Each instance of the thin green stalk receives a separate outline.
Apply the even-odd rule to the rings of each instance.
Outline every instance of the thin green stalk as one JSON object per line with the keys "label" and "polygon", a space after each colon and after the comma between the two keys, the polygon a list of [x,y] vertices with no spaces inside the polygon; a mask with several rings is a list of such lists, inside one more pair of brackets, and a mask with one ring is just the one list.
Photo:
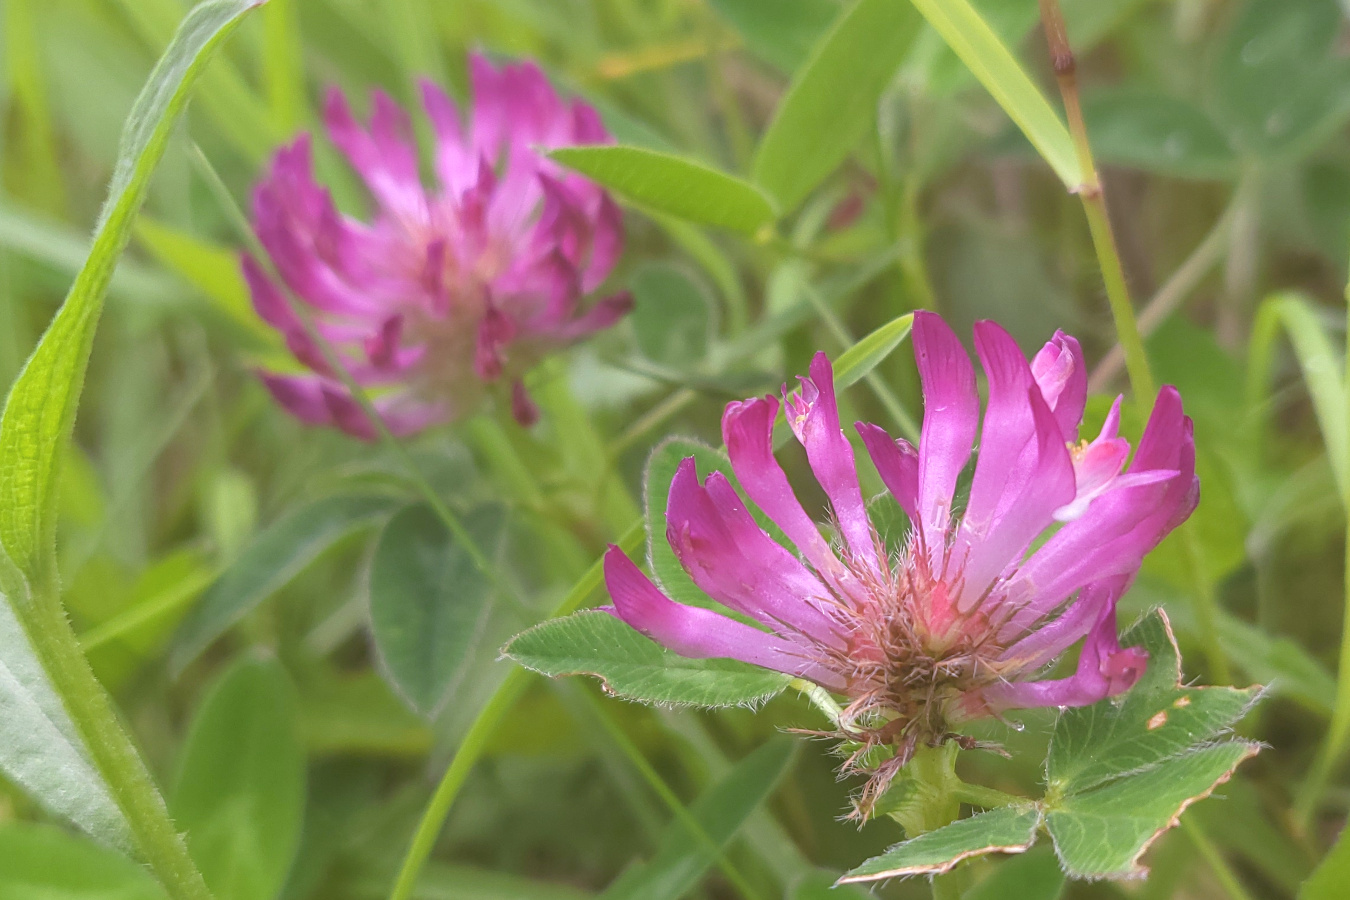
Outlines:
{"label": "thin green stalk", "polygon": [[1181,824],[1183,830],[1212,870],[1225,893],[1233,900],[1252,900],[1227,862],[1192,816],[1182,817]]}
{"label": "thin green stalk", "polygon": [[1068,126],[1083,177],[1077,192],[1083,205],[1117,333],[1118,340],[1123,350],[1135,401],[1143,417],[1147,417],[1155,391],[1155,386],[1140,334],[1123,267],[1110,222],[1101,181],[1094,162],[1081,109],[1076,73],[1076,61],[1068,40],[1063,17],[1058,0],[1040,0],[1041,19],[1066,112]]}
{"label": "thin green stalk", "polygon": [[760,900],[760,895],[738,870],[729,861],[722,850],[695,819],[605,708],[590,692],[582,692],[588,701],[602,726],[651,788],[674,815],[705,848],[711,851],[718,866],[738,893],[748,900]]}
{"label": "thin green stalk", "polygon": [[[433,848],[446,819],[469,773],[482,756],[489,738],[522,694],[530,676],[526,670],[515,667],[501,683],[473,722],[436,789],[418,825],[390,895],[390,900],[409,900],[413,895],[417,880]],[[567,615],[579,608],[602,583],[602,563],[598,559],[552,612],[551,617]],[[645,527],[639,521],[617,542],[621,549],[631,553],[639,546],[645,534]]]}
{"label": "thin green stalk", "polygon": [[90,756],[127,821],[136,844],[145,860],[173,900],[211,900],[211,895],[167,809],[163,799],[127,731],[120,724],[109,697],[93,673],[61,607],[53,595],[38,594],[17,610],[33,648],[62,701]]}
{"label": "thin green stalk", "polygon": [[[1350,485],[1346,485],[1341,500],[1347,519],[1345,533],[1343,599],[1344,609],[1341,645],[1338,660],[1336,697],[1326,739],[1312,767],[1312,771],[1300,789],[1295,805],[1295,818],[1306,831],[1323,798],[1328,783],[1346,748],[1347,741],[1350,737]],[[1343,401],[1350,407],[1350,338],[1347,338],[1342,383]],[[1347,324],[1350,328],[1350,282],[1343,293],[1347,304]]]}
{"label": "thin green stalk", "polygon": [[247,219],[212,164],[198,146],[193,144],[191,156],[218,202],[257,261],[282,288],[281,293],[290,310],[302,324],[308,338],[315,344],[328,367],[360,407],[384,447],[396,457],[405,470],[408,479],[461,546],[474,564],[507,599],[523,609],[523,602],[516,587],[492,563],[462,521],[448,506],[427,481],[405,446],[394,436],[362,387],[357,383],[331,345],[318,329],[308,309],[295,298],[271,266],[270,257],[262,246]]}

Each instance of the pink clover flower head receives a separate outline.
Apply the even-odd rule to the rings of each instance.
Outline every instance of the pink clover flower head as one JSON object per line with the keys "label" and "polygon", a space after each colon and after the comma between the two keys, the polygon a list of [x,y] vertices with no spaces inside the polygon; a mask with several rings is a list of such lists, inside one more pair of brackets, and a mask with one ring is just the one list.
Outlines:
{"label": "pink clover flower head", "polygon": [[[579,101],[564,103],[532,62],[495,68],[481,55],[470,58],[473,104],[464,122],[447,93],[423,80],[421,99],[435,139],[435,188],[424,186],[410,119],[387,95],[375,90],[369,124],[358,123],[341,92],[330,90],[323,112],[328,134],[367,186],[376,207],[372,222],[361,222],[338,212],[327,189],[315,181],[308,135],[279,150],[253,196],[254,229],[286,286],[310,310],[319,330],[361,387],[369,389],[390,430],[402,436],[474,412],[489,391],[498,391],[522,423],[537,415],[520,378],[547,353],[614,324],[632,305],[626,292],[584,304],[609,274],[623,248],[620,209],[601,187],[554,164],[541,152],[549,147],[610,141],[595,109]],[[374,429],[329,367],[276,285],[254,258],[244,255],[243,270],[259,315],[282,333],[292,354],[310,371],[300,374],[262,373],[265,384],[284,407],[304,422],[336,427],[367,440]]]}
{"label": "pink clover flower head", "polygon": [[[1131,688],[1148,665],[1145,652],[1119,644],[1115,608],[1149,551],[1194,510],[1199,498],[1192,427],[1174,387],[1162,388],[1135,454],[1118,434],[1119,398],[1095,440],[1078,440],[1087,394],[1086,372],[1078,341],[1060,332],[1029,362],[1006,331],[990,321],[975,325],[975,346],[989,384],[982,424],[974,365],[956,336],[937,314],[918,312],[912,334],[926,407],[918,449],[875,425],[857,423],[857,432],[888,491],[911,520],[898,552],[888,553],[861,490],[853,447],[840,426],[830,363],[818,353],[798,391],[784,396],[786,418],[831,506],[825,529],[806,512],[773,454],[773,428],[780,402],[772,396],[730,403],[721,421],[731,466],[746,500],[719,471],[700,481],[692,458],[684,460],[671,485],[666,513],[668,542],[693,581],[714,600],[762,627],[669,599],[616,547],[604,559],[613,615],[686,658],[728,657],[809,680],[849,699],[837,733],[861,746],[843,768],[872,775],[858,805],[862,816],[917,747],[959,738],[952,725],[1016,708],[1088,705]],[[1065,678],[1041,678],[1062,653],[1082,641],[1076,670]],[[757,506],[796,548],[794,554],[759,527],[746,501]],[[978,433],[979,453],[963,509],[954,500]],[[883,745],[895,751],[879,768],[866,768],[862,760]]]}

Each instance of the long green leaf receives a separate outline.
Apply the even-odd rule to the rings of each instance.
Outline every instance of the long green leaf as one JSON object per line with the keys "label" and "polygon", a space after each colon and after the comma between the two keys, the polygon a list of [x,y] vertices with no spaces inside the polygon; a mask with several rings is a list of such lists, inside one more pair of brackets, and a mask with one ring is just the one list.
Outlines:
{"label": "long green leaf", "polygon": [[174,668],[181,669],[246,613],[287,584],[322,553],[338,541],[360,529],[371,527],[392,513],[400,501],[386,495],[338,495],[318,500],[291,513],[263,530],[194,608],[180,628],[171,661]]}
{"label": "long green leaf", "polygon": [[604,892],[603,900],[678,900],[692,890],[714,861],[714,849],[720,849],[728,843],[746,820],[768,797],[793,760],[795,745],[791,740],[779,737],[771,740],[744,758],[724,777],[701,794],[689,807],[689,813],[711,841],[698,839],[684,821],[676,820],[663,837],[655,856],[645,865],[628,871]]}
{"label": "long green leaf", "polygon": [[770,199],[754,185],[695,161],[671,154],[632,146],[580,146],[556,149],[549,154],[552,159],[598,182],[631,202],[685,220],[751,234],[773,223],[777,214]]}
{"label": "long green leaf", "polygon": [[0,898],[7,900],[165,900],[167,895],[150,874],[135,861],[50,826],[10,821],[0,828]]}
{"label": "long green leaf", "polygon": [[55,525],[54,504],[61,451],[70,434],[103,301],[119,256],[130,237],[132,222],[143,201],[152,172],[162,156],[191,89],[214,48],[232,31],[243,14],[260,4],[262,0],[210,0],[192,9],[164,56],[159,61],[128,117],[107,199],[98,220],[92,250],[62,306],[14,384],[0,419],[0,545],[25,575],[52,578]]}
{"label": "long green leaf", "polygon": [[1058,115],[1009,49],[968,0],[910,0],[1017,125],[1066,186],[1074,190],[1082,183],[1083,177],[1069,132]]}
{"label": "long green leaf", "polygon": [[920,20],[906,0],[859,0],[815,46],[810,59],[794,78],[760,144],[753,165],[753,180],[775,197],[784,213],[794,208],[846,158],[874,121],[878,100],[918,33]]}

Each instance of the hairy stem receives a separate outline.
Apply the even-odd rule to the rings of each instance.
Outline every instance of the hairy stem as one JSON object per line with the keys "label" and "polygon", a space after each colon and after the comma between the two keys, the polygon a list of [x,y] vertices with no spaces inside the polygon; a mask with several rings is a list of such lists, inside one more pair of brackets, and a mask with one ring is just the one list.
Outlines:
{"label": "hairy stem", "polygon": [[61,607],[53,592],[40,589],[38,595],[16,609],[37,655],[60,697],[90,756],[127,821],[140,853],[173,900],[210,900],[211,895],[167,809],[165,803],[132,740],[119,721],[111,701],[91,669]]}

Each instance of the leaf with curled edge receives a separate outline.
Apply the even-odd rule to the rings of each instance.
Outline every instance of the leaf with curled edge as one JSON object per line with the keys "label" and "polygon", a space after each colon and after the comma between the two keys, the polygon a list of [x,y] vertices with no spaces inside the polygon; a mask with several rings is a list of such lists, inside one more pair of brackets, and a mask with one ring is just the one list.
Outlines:
{"label": "leaf with curled edge", "polygon": [[544,622],[516,636],[503,650],[503,654],[527,668],[552,677],[585,674],[600,678],[608,692],[627,699],[656,704],[698,706],[708,708],[757,705],[783,691],[790,677],[730,659],[686,659],[660,646],[608,613],[594,610]]}
{"label": "leaf with curled edge", "polygon": [[1019,853],[1028,849],[1034,841],[1042,816],[1034,805],[1001,807],[977,814],[922,834],[898,844],[847,873],[838,880],[839,884],[872,881],[921,874],[939,874],[949,871],[965,859],[992,853]]}

